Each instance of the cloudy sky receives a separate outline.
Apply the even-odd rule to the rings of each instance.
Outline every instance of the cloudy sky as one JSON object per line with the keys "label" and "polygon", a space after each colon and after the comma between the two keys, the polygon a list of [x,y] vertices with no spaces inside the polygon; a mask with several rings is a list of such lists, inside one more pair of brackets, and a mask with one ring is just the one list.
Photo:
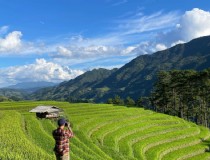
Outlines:
{"label": "cloudy sky", "polygon": [[120,67],[134,58],[140,55],[153,53],[157,51],[166,49],[179,43],[184,43],[201,36],[210,35],[210,2],[207,0],[118,0],[20,0],[12,0],[4,1],[0,0],[0,88],[22,82],[40,81],[59,82],[72,79],[88,70],[95,68],[110,68]]}

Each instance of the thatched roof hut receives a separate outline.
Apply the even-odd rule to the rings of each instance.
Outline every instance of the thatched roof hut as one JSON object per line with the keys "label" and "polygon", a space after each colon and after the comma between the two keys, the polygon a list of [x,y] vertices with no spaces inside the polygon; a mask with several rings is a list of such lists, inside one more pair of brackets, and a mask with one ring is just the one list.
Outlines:
{"label": "thatched roof hut", "polygon": [[28,111],[31,112],[36,113],[36,116],[39,118],[57,118],[59,117],[61,112],[63,112],[63,110],[55,106],[36,106],[38,107],[31,109],[33,110]]}

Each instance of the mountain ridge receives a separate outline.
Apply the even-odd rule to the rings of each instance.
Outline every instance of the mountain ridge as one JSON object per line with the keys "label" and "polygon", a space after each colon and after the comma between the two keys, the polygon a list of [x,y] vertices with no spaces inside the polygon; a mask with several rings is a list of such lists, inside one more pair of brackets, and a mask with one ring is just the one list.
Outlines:
{"label": "mountain ridge", "polygon": [[[70,80],[69,81],[60,83],[58,86],[54,87],[50,87],[43,89],[39,90],[36,92],[32,94],[32,97],[36,99],[54,99],[58,100],[63,99],[61,100],[74,99],[78,99],[78,97],[77,95],[82,92],[84,93],[82,94],[87,94],[88,91],[89,93],[90,88],[94,87],[95,85],[99,83],[110,75],[117,70],[116,68],[111,70],[103,69],[104,68],[100,68],[98,69],[93,69],[92,71],[88,71],[83,74],[79,76],[74,79]],[[84,97],[80,97],[81,100]],[[62,94],[58,93],[61,92],[62,92]],[[49,96],[49,92],[51,93]],[[39,96],[40,94],[41,96],[41,97]]]}

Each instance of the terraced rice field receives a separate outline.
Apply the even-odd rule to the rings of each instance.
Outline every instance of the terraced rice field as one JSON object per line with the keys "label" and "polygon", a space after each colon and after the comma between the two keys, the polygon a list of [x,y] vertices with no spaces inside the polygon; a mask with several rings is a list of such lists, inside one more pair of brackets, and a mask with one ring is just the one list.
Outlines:
{"label": "terraced rice field", "polygon": [[210,154],[209,150],[210,142],[210,133],[208,129],[183,120],[179,118],[157,113],[139,108],[129,108],[121,106],[115,106],[103,104],[72,104],[65,102],[38,102],[8,102],[0,103],[0,160],[48,160],[55,159],[53,152],[54,141],[52,137],[52,132],[56,127],[56,122],[49,120],[43,120],[37,119],[33,113],[29,113],[28,111],[38,105],[54,105],[64,109],[66,115],[72,123],[75,136],[71,141],[71,159],[74,160],[145,160],[182,160],[186,159],[193,160],[201,160],[210,159]]}

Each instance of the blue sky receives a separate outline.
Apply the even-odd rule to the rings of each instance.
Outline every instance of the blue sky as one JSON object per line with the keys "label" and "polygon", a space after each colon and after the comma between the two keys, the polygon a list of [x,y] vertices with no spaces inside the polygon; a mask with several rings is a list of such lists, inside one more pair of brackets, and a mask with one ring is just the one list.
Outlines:
{"label": "blue sky", "polygon": [[95,68],[104,68],[111,69],[116,67],[118,68],[139,55],[148,54],[171,47],[179,43],[184,43],[201,36],[210,35],[210,2],[207,0],[141,0],[43,0],[12,0],[4,1],[0,0],[0,88],[22,82],[39,81],[60,82],[74,78],[88,70]]}

